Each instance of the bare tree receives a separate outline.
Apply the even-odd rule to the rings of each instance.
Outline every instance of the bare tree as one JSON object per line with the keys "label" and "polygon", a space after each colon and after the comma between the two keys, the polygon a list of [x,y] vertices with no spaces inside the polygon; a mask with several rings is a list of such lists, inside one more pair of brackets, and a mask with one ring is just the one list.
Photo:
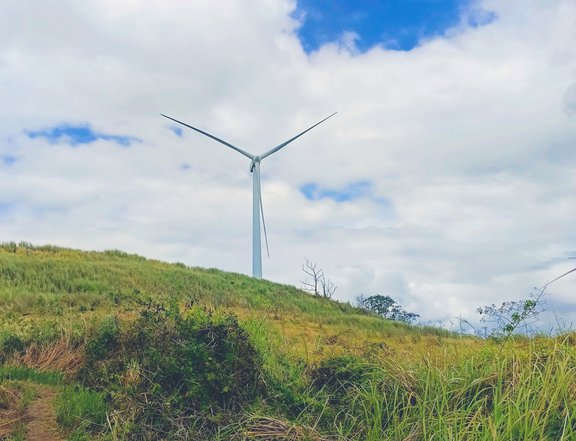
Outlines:
{"label": "bare tree", "polygon": [[355,305],[356,307],[367,311],[368,309],[367,303],[366,301],[367,297],[363,294],[361,294],[355,297]]}
{"label": "bare tree", "polygon": [[310,277],[310,281],[301,281],[305,290],[311,292],[316,296],[320,296],[320,282],[324,275],[323,270],[319,267],[317,263],[311,261],[307,258],[305,258],[305,264],[302,265],[302,269],[304,273]]}
{"label": "bare tree", "polygon": [[323,276],[320,282],[322,289],[322,295],[326,298],[331,299],[333,295],[337,288],[331,280]]}
{"label": "bare tree", "polygon": [[323,269],[319,267],[317,263],[313,262],[306,258],[302,268],[303,272],[309,277],[309,280],[301,281],[304,290],[311,292],[316,296],[322,296],[329,299],[332,297],[337,288],[332,281],[325,276]]}

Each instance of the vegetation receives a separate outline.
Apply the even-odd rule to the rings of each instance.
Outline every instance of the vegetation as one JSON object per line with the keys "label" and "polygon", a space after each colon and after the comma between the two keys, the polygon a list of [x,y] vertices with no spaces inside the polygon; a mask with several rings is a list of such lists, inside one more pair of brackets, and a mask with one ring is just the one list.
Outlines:
{"label": "vegetation", "polygon": [[368,297],[361,295],[356,298],[358,307],[375,313],[387,319],[408,323],[414,322],[420,315],[404,310],[400,304],[389,296],[375,295]]}
{"label": "vegetation", "polygon": [[322,296],[331,300],[337,288],[331,280],[327,278],[323,270],[317,263],[313,262],[306,258],[305,260],[305,264],[302,265],[302,269],[307,278],[301,282],[303,289],[317,296]]}
{"label": "vegetation", "polygon": [[0,439],[11,431],[12,439],[24,439],[22,411],[35,397],[27,391],[39,384],[59,390],[55,400],[56,420],[66,438],[73,440],[334,440],[576,440],[576,334],[532,338],[511,336],[504,340],[459,336],[436,328],[412,326],[290,287],[228,273],[159,262],[117,251],[87,252],[25,244],[3,244],[0,253]]}
{"label": "vegetation", "polygon": [[[575,272],[576,267],[548,282],[541,288],[535,288],[528,298],[514,301],[504,301],[499,307],[494,304],[478,308],[477,311],[481,316],[481,321],[492,325],[490,336],[507,339],[520,328],[523,328],[525,334],[535,333],[532,325],[537,322],[539,314],[545,310],[544,296],[548,287],[555,282]],[[477,335],[488,336],[488,325],[483,328],[474,330]],[[567,332],[562,329],[557,330]]]}
{"label": "vegetation", "polygon": [[79,437],[80,433],[101,428],[106,420],[107,407],[104,394],[96,392],[78,385],[63,387],[56,399],[56,417],[57,421],[64,429],[73,430],[74,436]]}

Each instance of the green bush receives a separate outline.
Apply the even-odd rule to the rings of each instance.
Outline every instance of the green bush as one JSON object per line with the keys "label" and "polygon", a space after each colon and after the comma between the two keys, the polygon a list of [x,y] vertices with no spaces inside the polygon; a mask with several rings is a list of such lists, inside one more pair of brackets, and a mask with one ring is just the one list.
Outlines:
{"label": "green bush", "polygon": [[79,375],[86,385],[109,391],[119,407],[130,408],[134,417],[134,426],[142,432],[132,434],[134,439],[146,437],[151,433],[156,437],[164,436],[171,431],[187,417],[191,419],[220,412],[234,411],[250,403],[263,392],[262,369],[262,358],[251,342],[248,334],[233,315],[214,316],[200,309],[194,309],[182,314],[175,309],[167,309],[160,305],[147,304],[138,319],[121,327],[114,321],[105,322],[89,341],[86,348],[86,365]]}
{"label": "green bush", "polygon": [[7,358],[11,355],[16,353],[20,353],[24,351],[26,346],[23,340],[19,337],[15,335],[10,334],[5,336],[0,342],[0,363],[5,362]]}
{"label": "green bush", "polygon": [[117,348],[120,331],[118,321],[116,317],[111,317],[102,321],[97,327],[93,336],[87,341],[86,351],[87,365],[90,366],[95,362],[102,359],[106,355]]}
{"label": "green bush", "polygon": [[318,367],[312,370],[310,374],[313,386],[318,390],[324,390],[331,395],[331,401],[339,402],[345,396],[350,389],[359,385],[364,381],[371,370],[369,365],[365,361],[354,355],[346,354],[323,360]]}

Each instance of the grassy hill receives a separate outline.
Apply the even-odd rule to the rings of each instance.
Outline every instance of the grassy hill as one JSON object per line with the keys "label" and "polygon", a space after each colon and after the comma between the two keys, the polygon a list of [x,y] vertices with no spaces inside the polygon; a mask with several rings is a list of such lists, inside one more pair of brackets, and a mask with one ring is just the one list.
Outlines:
{"label": "grassy hill", "polygon": [[499,342],[459,336],[434,328],[415,327],[382,319],[345,304],[315,297],[296,288],[229,273],[155,261],[117,251],[88,252],[45,246],[2,244],[0,252],[0,438],[30,439],[29,409],[40,401],[49,401],[54,408],[54,427],[50,430],[70,439],[319,440],[532,440],[576,439],[576,336],[570,335],[555,338],[519,339]]}

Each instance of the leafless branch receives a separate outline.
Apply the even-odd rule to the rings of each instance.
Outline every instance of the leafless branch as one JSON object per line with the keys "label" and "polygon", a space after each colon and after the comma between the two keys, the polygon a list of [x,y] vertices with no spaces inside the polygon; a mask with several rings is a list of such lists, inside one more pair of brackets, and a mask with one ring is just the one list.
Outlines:
{"label": "leafless branch", "polygon": [[321,286],[322,290],[322,295],[326,298],[331,299],[333,295],[337,288],[332,281],[323,276],[320,281]]}
{"label": "leafless branch", "polygon": [[306,258],[305,260],[305,264],[302,265],[302,269],[305,274],[310,277],[310,280],[302,281],[301,282],[303,286],[304,290],[308,291],[312,293],[317,296],[321,296],[320,292],[321,282],[324,278],[324,274],[323,270],[319,267],[317,263],[313,262]]}

